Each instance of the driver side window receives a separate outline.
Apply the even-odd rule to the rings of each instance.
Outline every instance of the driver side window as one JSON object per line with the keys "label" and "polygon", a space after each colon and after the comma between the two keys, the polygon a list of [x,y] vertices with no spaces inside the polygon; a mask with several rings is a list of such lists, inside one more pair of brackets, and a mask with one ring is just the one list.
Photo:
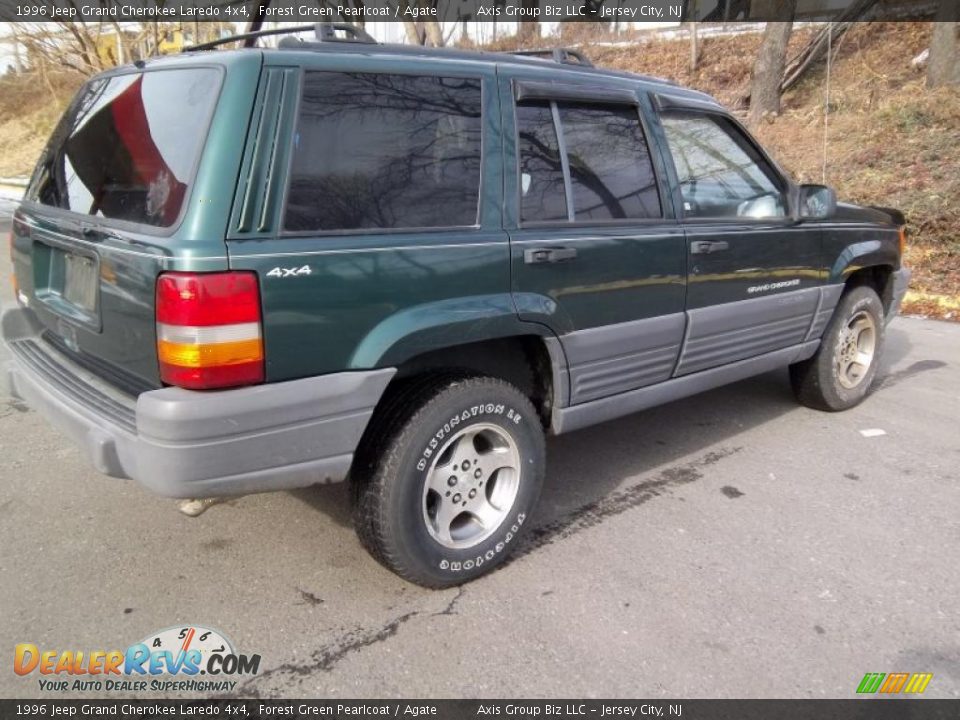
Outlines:
{"label": "driver side window", "polygon": [[661,115],[661,120],[679,178],[685,218],[734,218],[757,219],[786,217],[786,203],[778,180],[753,146],[736,126],[720,117],[696,113],[672,111]]}

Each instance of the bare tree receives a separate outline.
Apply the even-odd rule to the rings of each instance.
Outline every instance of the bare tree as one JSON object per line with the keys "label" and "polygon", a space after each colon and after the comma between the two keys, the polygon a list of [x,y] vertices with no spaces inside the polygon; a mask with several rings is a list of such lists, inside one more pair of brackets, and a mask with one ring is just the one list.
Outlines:
{"label": "bare tree", "polygon": [[446,43],[439,22],[435,20],[431,21],[419,21],[405,20],[403,23],[405,30],[408,43],[416,45],[420,45],[436,47],[443,47]]}
{"label": "bare tree", "polygon": [[698,37],[698,23],[690,21],[689,23],[690,39],[690,72],[696,72],[699,64],[700,52]]}
{"label": "bare tree", "polygon": [[[518,23],[517,38],[518,42],[521,47],[527,47],[534,44],[538,44],[541,36],[540,26],[538,21],[531,21],[523,20]],[[525,13],[533,13],[539,6],[538,0],[520,0],[520,9]]]}
{"label": "bare tree", "polygon": [[[73,71],[89,76],[118,65],[158,54],[163,40],[172,38],[177,30],[188,33],[191,28],[194,33],[193,43],[217,37],[226,24],[218,22],[190,23],[171,22],[167,23],[150,22],[136,23],[112,20],[103,22],[64,21],[37,23],[10,23],[10,34],[16,44],[15,58],[30,69],[45,72]],[[105,7],[110,0],[104,0]]]}
{"label": "bare tree", "polygon": [[960,84],[960,53],[958,53],[957,40],[958,17],[960,10],[956,0],[940,0],[939,6],[933,26],[927,75],[927,87],[934,87],[952,84]]}
{"label": "bare tree", "polygon": [[83,23],[71,21],[59,21],[46,23],[12,23],[13,31],[19,44],[24,50],[27,62],[31,69],[40,71],[66,69],[89,75],[103,70],[112,65],[109,58],[104,59],[98,51],[98,46],[102,29],[102,23]]}
{"label": "bare tree", "polygon": [[[418,45],[427,45],[435,47],[442,47],[446,44],[440,24],[437,20],[404,20],[403,23],[408,43]],[[438,0],[404,0],[405,8],[416,9],[436,9]]]}
{"label": "bare tree", "polygon": [[[757,125],[765,114],[780,112],[781,88],[786,60],[786,51],[792,29],[792,21],[787,22],[767,22],[764,32],[762,43],[753,68],[751,87],[749,122],[753,125]],[[792,16],[795,0],[782,0],[782,6],[789,12],[784,12],[784,16]]]}
{"label": "bare tree", "polygon": [[425,33],[420,23],[412,20],[404,20],[403,23],[408,43],[414,45],[425,45]]}
{"label": "bare tree", "polygon": [[838,47],[840,40],[848,30],[854,27],[856,21],[866,20],[879,0],[855,0],[847,8],[835,16],[834,20],[821,28],[787,64],[781,86],[781,92],[785,92],[796,84],[825,55],[830,47]]}
{"label": "bare tree", "polygon": [[430,45],[434,47],[443,47],[445,43],[442,31],[439,22],[436,20],[429,20],[423,22],[426,37]]}

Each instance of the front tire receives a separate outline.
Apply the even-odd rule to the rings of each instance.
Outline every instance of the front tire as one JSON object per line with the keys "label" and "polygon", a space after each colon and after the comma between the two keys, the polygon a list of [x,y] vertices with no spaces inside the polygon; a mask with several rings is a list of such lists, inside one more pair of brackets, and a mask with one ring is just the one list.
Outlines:
{"label": "front tire", "polygon": [[417,384],[399,393],[371,430],[368,442],[354,471],[355,526],[360,540],[377,560],[404,579],[426,587],[440,588],[463,584],[495,568],[504,561],[528,525],[542,485],[545,461],[545,441],[540,419],[529,399],[513,386],[497,378],[477,377],[440,379]]}
{"label": "front tire", "polygon": [[864,286],[857,286],[844,293],[825,331],[818,351],[809,359],[790,366],[790,380],[797,399],[806,406],[824,411],[841,411],[856,406],[868,395],[875,379],[885,338],[884,313],[880,299],[874,289]]}

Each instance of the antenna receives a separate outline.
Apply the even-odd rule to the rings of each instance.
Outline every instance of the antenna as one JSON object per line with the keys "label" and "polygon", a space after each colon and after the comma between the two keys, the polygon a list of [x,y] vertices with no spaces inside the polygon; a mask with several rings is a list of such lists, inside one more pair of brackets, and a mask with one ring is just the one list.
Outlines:
{"label": "antenna", "polygon": [[832,63],[832,44],[833,24],[831,21],[828,25],[828,42],[825,97],[824,122],[823,145],[823,153],[822,184],[827,185],[828,132],[828,124],[830,108],[830,87]]}

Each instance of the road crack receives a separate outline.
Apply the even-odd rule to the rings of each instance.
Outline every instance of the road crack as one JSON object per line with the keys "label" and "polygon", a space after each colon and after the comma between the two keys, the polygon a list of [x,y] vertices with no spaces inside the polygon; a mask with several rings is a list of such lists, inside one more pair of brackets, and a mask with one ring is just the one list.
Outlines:
{"label": "road crack", "polygon": [[557,520],[533,528],[507,562],[511,562],[542,547],[570,537],[600,524],[609,518],[635,508],[657,497],[671,493],[673,489],[692,483],[702,478],[704,469],[740,451],[741,446],[714,451],[686,464],[667,468],[652,479],[641,482],[580,507]]}
{"label": "road crack", "polygon": [[456,596],[451,599],[447,607],[442,611],[433,613],[432,617],[457,615],[458,614],[455,609],[457,604],[461,599],[465,592],[465,586],[459,586]]}
{"label": "road crack", "polygon": [[355,629],[312,652],[306,660],[299,662],[288,662],[266,671],[238,686],[233,696],[238,697],[263,698],[256,686],[273,677],[289,678],[295,681],[289,684],[298,684],[307,677],[320,672],[324,673],[332,671],[343,659],[362,650],[383,642],[396,635],[402,625],[420,614],[420,611],[412,611],[396,618],[376,630]]}

